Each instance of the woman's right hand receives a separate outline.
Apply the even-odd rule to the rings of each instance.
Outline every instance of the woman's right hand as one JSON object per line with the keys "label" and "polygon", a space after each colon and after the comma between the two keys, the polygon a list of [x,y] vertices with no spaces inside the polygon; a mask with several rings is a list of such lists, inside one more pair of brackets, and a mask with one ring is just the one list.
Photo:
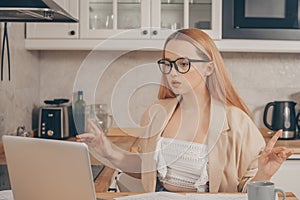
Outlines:
{"label": "woman's right hand", "polygon": [[88,119],[88,124],[91,128],[91,133],[86,133],[80,134],[76,136],[76,141],[79,142],[83,142],[87,144],[90,150],[93,150],[96,154],[97,152],[98,156],[103,157],[107,159],[109,159],[110,156],[113,155],[113,149],[111,143],[100,128],[98,128],[92,120]]}

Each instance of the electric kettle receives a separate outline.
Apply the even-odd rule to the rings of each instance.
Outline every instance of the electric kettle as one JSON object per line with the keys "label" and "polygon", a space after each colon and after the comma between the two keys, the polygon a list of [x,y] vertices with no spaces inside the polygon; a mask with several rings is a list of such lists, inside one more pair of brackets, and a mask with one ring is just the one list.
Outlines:
{"label": "electric kettle", "polygon": [[[296,118],[295,107],[296,103],[292,101],[276,101],[272,102],[268,102],[264,109],[263,121],[266,127],[274,131],[281,129],[283,130],[283,135],[279,138],[286,139],[294,139],[296,135],[296,130],[297,122]],[[269,110],[272,106],[273,108],[271,122],[270,124],[267,119]]]}

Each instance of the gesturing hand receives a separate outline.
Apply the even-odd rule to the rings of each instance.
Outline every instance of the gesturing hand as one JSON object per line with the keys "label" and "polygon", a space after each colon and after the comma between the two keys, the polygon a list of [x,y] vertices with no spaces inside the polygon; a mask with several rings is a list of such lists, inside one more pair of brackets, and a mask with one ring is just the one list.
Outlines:
{"label": "gesturing hand", "polygon": [[111,143],[104,134],[102,130],[95,125],[89,118],[88,120],[88,124],[91,128],[91,133],[86,133],[77,135],[76,137],[76,141],[79,142],[83,142],[87,144],[89,148],[90,149],[94,151],[95,154],[96,152],[98,156],[102,157],[107,158],[111,155],[113,151]]}
{"label": "gesturing hand", "polygon": [[282,130],[278,130],[275,134],[267,144],[263,152],[262,151],[258,160],[258,171],[257,178],[255,179],[260,179],[263,181],[270,180],[271,178],[276,172],[280,167],[283,162],[290,156],[292,155],[292,151],[287,151],[285,147],[274,147],[278,139],[282,134]]}

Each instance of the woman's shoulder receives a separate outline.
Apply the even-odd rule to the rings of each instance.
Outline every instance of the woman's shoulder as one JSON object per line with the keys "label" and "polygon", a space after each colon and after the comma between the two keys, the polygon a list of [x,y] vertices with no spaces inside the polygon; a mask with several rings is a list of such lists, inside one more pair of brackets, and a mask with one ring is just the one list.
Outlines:
{"label": "woman's shoulder", "polygon": [[226,114],[228,123],[232,130],[239,130],[239,131],[247,129],[249,130],[250,129],[253,131],[259,130],[258,129],[251,117],[244,112],[244,111],[239,108],[235,106],[227,106],[226,109]]}
{"label": "woman's shoulder", "polygon": [[227,109],[227,118],[229,126],[231,130],[232,134],[241,136],[248,139],[250,142],[250,138],[254,138],[257,142],[259,141],[263,142],[260,144],[264,144],[264,141],[262,135],[259,130],[257,126],[254,122],[251,117],[247,115],[244,111],[239,108],[235,106],[228,106]]}
{"label": "woman's shoulder", "polygon": [[260,148],[264,146],[265,144],[263,137],[257,126],[254,122],[251,117],[247,115],[244,111],[239,108],[235,106],[228,106],[226,109],[228,125],[230,128],[229,134],[233,137],[237,139],[239,141],[244,140],[242,141],[250,143],[254,143],[257,144],[253,146]]}
{"label": "woman's shoulder", "polygon": [[238,120],[245,119],[250,120],[252,121],[249,115],[247,115],[244,111],[239,108],[235,106],[226,106],[226,113],[228,118],[229,116],[229,118]]}

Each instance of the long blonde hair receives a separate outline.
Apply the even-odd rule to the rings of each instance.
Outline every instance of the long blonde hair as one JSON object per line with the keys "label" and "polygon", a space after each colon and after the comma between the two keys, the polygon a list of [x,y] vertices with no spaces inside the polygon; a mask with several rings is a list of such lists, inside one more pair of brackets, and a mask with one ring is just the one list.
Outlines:
{"label": "long blonde hair", "polygon": [[[165,58],[165,48],[169,41],[174,40],[184,40],[189,42],[201,51],[203,48],[205,52],[214,65],[214,71],[206,80],[207,87],[212,97],[219,100],[229,106],[235,106],[241,109],[247,114],[251,117],[251,113],[243,101],[239,96],[237,92],[233,86],[231,81],[225,69],[224,62],[220,53],[213,41],[206,33],[198,29],[194,28],[184,29],[179,30],[172,34],[168,37],[165,43],[162,57]],[[177,96],[169,88],[167,80],[165,75],[162,75],[161,85],[158,94],[159,99],[173,98]]]}

